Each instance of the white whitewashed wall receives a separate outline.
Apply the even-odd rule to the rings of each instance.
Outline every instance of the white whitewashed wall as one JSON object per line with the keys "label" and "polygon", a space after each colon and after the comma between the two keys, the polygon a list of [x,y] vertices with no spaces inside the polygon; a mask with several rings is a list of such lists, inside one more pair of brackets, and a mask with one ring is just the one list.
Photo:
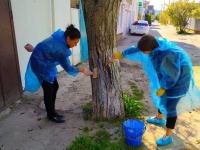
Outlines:
{"label": "white whitewashed wall", "polygon": [[[11,0],[11,3],[13,15],[14,25],[16,40],[19,62],[21,76],[22,86],[24,86],[24,78],[27,65],[28,61],[30,57],[31,53],[29,53],[24,49],[24,45],[28,43],[32,44],[34,46],[38,43],[44,39],[48,37],[55,31],[60,28],[60,29],[65,30],[67,26],[68,25],[72,23],[72,19],[70,18],[77,18],[77,12],[72,14],[71,15],[70,0],[15,0]],[[73,58],[75,61],[72,63],[75,65],[77,61],[78,63],[77,58],[76,58],[71,57],[71,62]],[[59,65],[58,69],[59,71],[63,70]],[[81,50],[78,44],[77,49]],[[76,22],[76,26],[78,26],[77,19]],[[78,54],[75,51],[74,54]]]}

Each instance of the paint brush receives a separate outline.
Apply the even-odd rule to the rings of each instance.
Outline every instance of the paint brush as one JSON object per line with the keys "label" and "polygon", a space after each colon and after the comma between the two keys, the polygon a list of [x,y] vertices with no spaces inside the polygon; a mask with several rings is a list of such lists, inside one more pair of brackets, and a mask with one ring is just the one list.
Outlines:
{"label": "paint brush", "polygon": [[98,76],[98,67],[96,67],[92,69],[93,74],[93,78],[97,78]]}

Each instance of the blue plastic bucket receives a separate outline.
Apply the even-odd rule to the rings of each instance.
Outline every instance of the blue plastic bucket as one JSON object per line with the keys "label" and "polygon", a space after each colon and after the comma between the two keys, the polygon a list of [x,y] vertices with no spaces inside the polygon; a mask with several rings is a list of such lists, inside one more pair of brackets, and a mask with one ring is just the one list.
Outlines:
{"label": "blue plastic bucket", "polygon": [[123,122],[123,127],[126,140],[127,145],[132,146],[137,146],[141,145],[142,141],[142,137],[146,129],[146,127],[145,123],[139,120],[125,120],[127,121]]}

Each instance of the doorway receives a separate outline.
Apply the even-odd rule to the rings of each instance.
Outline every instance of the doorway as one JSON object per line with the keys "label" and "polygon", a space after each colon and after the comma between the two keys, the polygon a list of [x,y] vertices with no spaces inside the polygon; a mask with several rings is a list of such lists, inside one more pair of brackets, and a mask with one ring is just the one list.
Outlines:
{"label": "doorway", "polygon": [[16,46],[14,30],[12,14],[11,8],[11,4],[10,0],[0,0],[0,18],[1,22],[0,27],[0,74],[0,111],[4,108],[8,106],[22,96],[22,87],[20,75],[19,64],[17,50]]}

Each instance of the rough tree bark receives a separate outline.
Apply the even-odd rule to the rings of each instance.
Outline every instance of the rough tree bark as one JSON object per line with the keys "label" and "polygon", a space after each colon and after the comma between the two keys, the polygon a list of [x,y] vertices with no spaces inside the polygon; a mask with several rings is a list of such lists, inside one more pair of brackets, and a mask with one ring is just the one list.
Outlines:
{"label": "rough tree bark", "polygon": [[88,41],[89,55],[89,62],[90,68],[98,67],[98,78],[95,79],[91,78],[92,90],[92,98],[93,114],[93,118],[109,119],[114,118],[120,118],[124,117],[124,106],[122,97],[122,93],[120,73],[120,69],[119,62],[112,63],[108,63],[108,56],[113,56],[113,53],[117,51],[117,25],[118,13],[120,5],[121,0],[82,0],[82,4],[83,8],[86,27]]}

